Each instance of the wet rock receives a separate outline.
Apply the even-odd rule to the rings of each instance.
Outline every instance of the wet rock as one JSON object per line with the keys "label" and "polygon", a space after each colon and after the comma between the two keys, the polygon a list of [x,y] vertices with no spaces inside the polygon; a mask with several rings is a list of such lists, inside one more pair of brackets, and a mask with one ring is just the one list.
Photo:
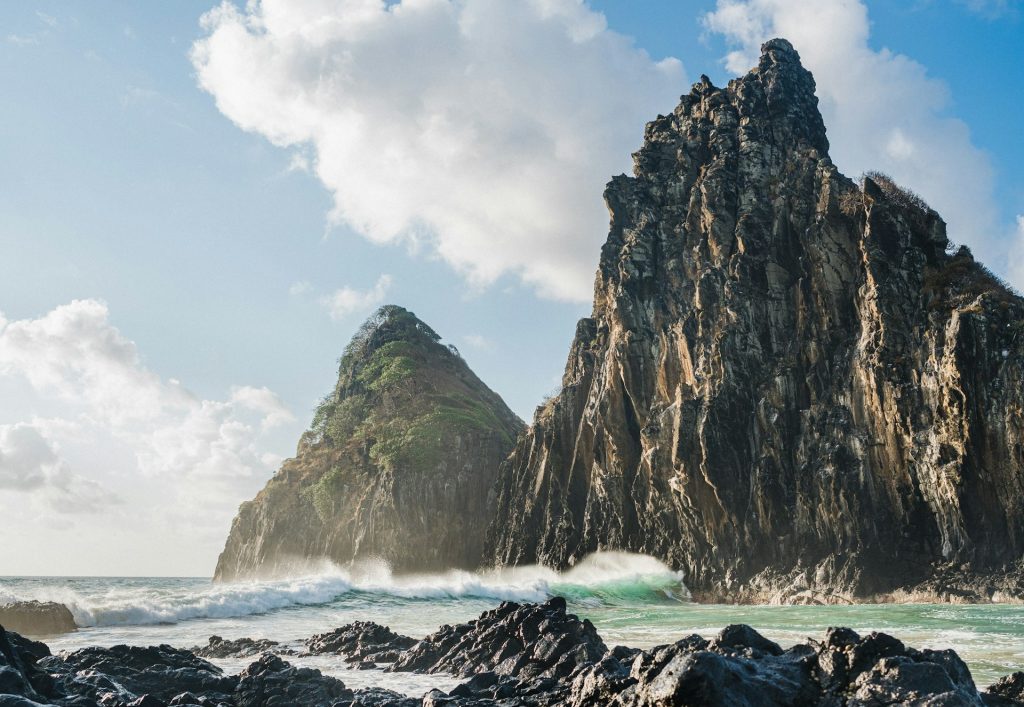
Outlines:
{"label": "wet rock", "polygon": [[954,705],[966,707],[983,707],[984,703],[969,677],[966,682],[958,682],[955,675],[950,675],[943,663],[907,656],[885,657],[869,670],[861,674],[850,688],[854,694],[847,702],[848,707],[883,707],[894,704],[945,705]]}
{"label": "wet rock", "polygon": [[387,670],[404,671],[445,672],[462,676],[491,671],[498,675],[526,678],[555,676],[566,677],[578,666],[600,659],[607,649],[591,622],[567,613],[565,600],[556,596],[544,604],[521,605],[513,602],[503,602],[498,608],[484,613],[476,620],[455,626],[445,626],[401,654]]}
{"label": "wet rock", "polygon": [[1005,676],[987,688],[983,696],[986,705],[993,707],[1008,707],[1020,705],[1024,705],[1024,671],[1019,671],[1009,675]]}
{"label": "wet rock", "polygon": [[239,674],[234,700],[237,707],[262,707],[266,705],[275,705],[299,707],[318,707],[324,705],[332,705],[343,700],[352,698],[352,691],[348,690],[342,681],[322,674],[319,670],[291,665],[275,655],[265,654]]}
{"label": "wet rock", "polygon": [[655,555],[685,573],[684,582],[698,600],[832,604],[908,591],[930,600],[982,600],[1023,595],[1024,415],[1024,302],[966,252],[947,252],[946,226],[937,212],[881,174],[869,175],[860,185],[841,175],[831,161],[813,79],[788,41],[766,42],[756,69],[722,87],[699,81],[673,112],[649,122],[631,176],[615,176],[605,190],[611,225],[596,274],[593,314],[578,324],[558,395],[541,407],[499,473],[497,512],[489,534],[487,558],[500,566],[539,563],[564,568],[597,549],[619,549]]}
{"label": "wet rock", "polygon": [[395,661],[401,651],[408,649],[417,643],[416,639],[394,633],[390,628],[371,622],[358,621],[339,628],[329,633],[317,634],[306,641],[309,655],[334,654],[345,656],[349,662],[363,663],[387,663]]}
{"label": "wet rock", "polygon": [[42,602],[33,600],[10,603],[0,606],[0,625],[11,631],[34,636],[55,635],[75,631],[77,627],[71,612],[64,604],[53,602]]}
{"label": "wet rock", "polygon": [[208,638],[208,645],[193,647],[190,651],[199,657],[220,659],[227,658],[239,658],[255,656],[267,652],[278,652],[274,650],[280,645],[278,642],[266,639],[254,639],[245,637],[231,641],[215,635]]}
{"label": "wet rock", "polygon": [[740,624],[738,625],[731,625],[722,630],[715,640],[715,645],[725,648],[730,648],[750,651],[768,655],[777,656],[783,654],[783,649],[776,643],[765,638],[750,626]]}
{"label": "wet rock", "polygon": [[[1024,672],[1005,677],[980,695],[967,667],[954,651],[917,650],[884,633],[862,636],[846,628],[831,628],[822,639],[784,649],[746,625],[731,625],[709,640],[695,635],[647,650],[616,647],[608,651],[592,626],[565,612],[565,603],[556,599],[541,605],[505,604],[460,627],[446,627],[400,653],[398,664],[430,672],[448,671],[470,676],[447,693],[435,689],[416,699],[382,688],[347,689],[343,682],[310,668],[291,665],[276,655],[265,653],[237,676],[226,676],[204,659],[167,646],[91,648],[51,657],[44,646],[0,630],[0,707],[32,707],[38,704],[71,707],[253,707],[330,705],[336,707],[662,707],[673,705],[700,707],[877,707],[901,704],[934,707],[1010,707],[1023,704]],[[402,637],[377,624],[356,623],[317,638],[339,655],[354,646],[372,650]],[[522,648],[508,653],[513,637]]]}
{"label": "wet rock", "polygon": [[0,695],[16,696],[27,699],[43,701],[47,697],[52,697],[58,695],[51,677],[39,667],[38,662],[50,654],[49,649],[43,644],[23,637],[16,633],[0,627]]}
{"label": "wet rock", "polygon": [[126,704],[146,694],[166,702],[186,691],[218,701],[229,702],[238,681],[237,677],[224,675],[221,669],[189,652],[166,645],[145,647],[119,645],[109,648],[91,647],[42,659],[38,666],[52,675],[59,690],[68,695],[80,695],[101,702]]}
{"label": "wet rock", "polygon": [[422,699],[412,698],[397,692],[381,688],[365,688],[357,691],[350,702],[341,701],[337,707],[421,707],[424,703]]}

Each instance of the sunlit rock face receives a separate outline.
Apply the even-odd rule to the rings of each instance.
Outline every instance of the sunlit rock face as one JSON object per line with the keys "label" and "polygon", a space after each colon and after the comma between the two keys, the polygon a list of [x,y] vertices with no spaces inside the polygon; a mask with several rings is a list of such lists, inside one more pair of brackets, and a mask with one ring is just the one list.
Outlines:
{"label": "sunlit rock face", "polygon": [[622,549],[656,555],[681,571],[696,597],[731,600],[828,602],[916,587],[944,598],[990,598],[995,591],[1020,594],[1024,545],[1024,456],[1021,448],[1024,346],[1023,302],[962,249],[953,252],[941,216],[879,174],[854,184],[833,166],[812,79],[787,41],[766,43],[757,69],[719,89],[703,77],[673,112],[648,124],[632,177],[616,176],[606,189],[611,225],[597,274],[593,315],[579,323],[559,394],[542,406],[500,473],[497,517],[489,535],[488,560],[500,564],[546,563],[566,567],[598,548]]}
{"label": "sunlit rock face", "polygon": [[280,575],[307,570],[311,562],[326,560],[341,564],[362,558],[382,558],[396,571],[479,566],[486,529],[494,513],[493,486],[499,466],[524,426],[499,397],[479,380],[455,349],[441,344],[439,336],[409,311],[388,305],[377,312],[360,330],[341,359],[337,387],[319,406],[310,430],[303,435],[296,457],[286,461],[257,497],[241,506],[215,570],[217,579]]}

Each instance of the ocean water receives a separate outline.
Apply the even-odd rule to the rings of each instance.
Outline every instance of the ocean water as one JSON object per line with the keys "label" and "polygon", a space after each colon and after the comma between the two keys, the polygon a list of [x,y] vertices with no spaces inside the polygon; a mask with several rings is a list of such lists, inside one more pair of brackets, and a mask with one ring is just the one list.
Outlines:
{"label": "ocean water", "polygon": [[[165,643],[184,648],[205,644],[209,636],[268,638],[289,644],[356,620],[372,620],[414,637],[424,636],[441,625],[467,621],[504,600],[541,601],[553,595],[565,596],[572,611],[591,620],[607,643],[647,648],[695,633],[709,637],[730,623],[747,623],[783,645],[822,636],[828,626],[847,626],[862,632],[885,631],[918,648],[954,648],[968,664],[980,688],[1001,676],[1024,668],[1024,606],[1017,604],[966,605],[898,604],[814,607],[709,605],[692,603],[679,575],[652,558],[622,553],[599,553],[563,574],[538,566],[490,572],[450,572],[426,575],[394,576],[383,563],[367,563],[348,569],[325,566],[309,576],[284,580],[215,585],[207,578],[108,578],[0,577],[0,603],[31,599],[60,601],[72,609],[79,631],[45,639],[54,652],[94,645]],[[418,696],[434,687],[448,689],[459,681],[446,677],[350,670],[339,657],[286,658],[341,678],[351,687],[376,685]],[[233,672],[245,667],[252,659],[213,661]]]}

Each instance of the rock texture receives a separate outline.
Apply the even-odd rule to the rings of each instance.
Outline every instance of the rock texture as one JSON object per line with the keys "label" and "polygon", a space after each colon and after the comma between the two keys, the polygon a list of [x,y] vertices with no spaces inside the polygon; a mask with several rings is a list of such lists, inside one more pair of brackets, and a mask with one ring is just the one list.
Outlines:
{"label": "rock texture", "polygon": [[394,672],[403,671],[442,672],[463,676],[485,672],[520,678],[542,677],[550,679],[565,678],[581,665],[598,660],[607,649],[592,623],[567,612],[564,598],[556,597],[541,605],[523,605],[513,602],[503,602],[498,608],[484,613],[476,620],[455,626],[446,626],[401,653],[388,669]]}
{"label": "rock texture", "polygon": [[543,563],[565,568],[598,549],[620,549],[656,555],[682,572],[696,599],[823,602],[844,601],[922,587],[931,596],[979,600],[1024,593],[1024,415],[1024,303],[961,248],[954,252],[939,214],[880,174],[856,184],[839,173],[831,161],[813,79],[788,41],[771,40],[752,72],[718,89],[704,76],[673,112],[648,124],[642,148],[634,156],[634,176],[613,178],[605,194],[612,221],[596,278],[593,315],[578,324],[559,395],[543,406],[502,469],[488,555],[495,564]]}
{"label": "rock texture", "polygon": [[77,627],[71,612],[64,604],[53,602],[42,602],[33,600],[14,602],[0,606],[0,624],[10,630],[29,635],[42,636],[53,635],[75,631]]}
{"label": "rock texture", "polygon": [[188,652],[167,646],[92,648],[51,656],[47,647],[0,629],[0,707],[56,705],[63,707],[285,707],[555,707],[661,707],[678,704],[699,707],[879,707],[893,705],[964,707],[1021,707],[1024,703],[1024,673],[1014,673],[979,693],[967,667],[953,651],[916,650],[883,633],[861,636],[847,628],[830,628],[822,641],[810,641],[785,649],[745,625],[728,626],[710,640],[695,635],[646,651],[618,646],[609,651],[592,625],[565,611],[565,602],[555,599],[541,605],[504,604],[459,627],[446,626],[418,643],[375,624],[360,622],[308,640],[308,645],[355,658],[394,651],[393,669],[456,673],[469,678],[447,693],[435,689],[418,698],[375,687],[351,690],[342,681],[311,668],[293,665],[272,654],[264,654],[237,675],[224,675],[220,669]]}
{"label": "rock texture", "polygon": [[266,653],[279,653],[288,652],[288,648],[281,650],[279,642],[267,639],[260,639],[242,638],[235,640],[225,639],[216,635],[209,637],[207,646],[196,646],[189,650],[198,657],[219,659],[226,658],[236,658],[257,656]]}
{"label": "rock texture", "polygon": [[337,387],[318,408],[311,429],[302,436],[296,457],[287,461],[255,499],[241,506],[217,565],[216,580],[229,580],[245,576],[281,574],[321,557],[343,564],[362,557],[381,557],[397,570],[432,570],[479,565],[486,528],[494,514],[493,486],[499,464],[506,457],[523,425],[495,393],[480,382],[454,348],[440,344],[438,335],[410,312],[395,306],[385,306],[364,324],[341,358]]}

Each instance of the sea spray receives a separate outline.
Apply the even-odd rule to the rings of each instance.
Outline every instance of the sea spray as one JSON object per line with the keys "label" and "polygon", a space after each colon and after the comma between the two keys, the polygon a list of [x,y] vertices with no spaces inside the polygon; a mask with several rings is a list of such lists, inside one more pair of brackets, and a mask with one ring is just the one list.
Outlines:
{"label": "sea spray", "polygon": [[586,558],[575,567],[563,573],[538,565],[473,572],[460,570],[426,574],[395,574],[384,561],[363,560],[345,569],[325,562],[316,567],[316,574],[284,579],[202,584],[197,587],[165,587],[140,579],[126,579],[101,591],[75,590],[60,580],[38,583],[0,584],[0,596],[63,602],[71,610],[79,627],[169,624],[198,619],[222,619],[269,613],[304,606],[328,605],[345,597],[390,598],[409,600],[476,599],[500,601],[538,602],[558,594],[590,607],[625,599],[641,601],[683,600],[688,596],[680,575],[652,557],[619,552],[601,552]]}

